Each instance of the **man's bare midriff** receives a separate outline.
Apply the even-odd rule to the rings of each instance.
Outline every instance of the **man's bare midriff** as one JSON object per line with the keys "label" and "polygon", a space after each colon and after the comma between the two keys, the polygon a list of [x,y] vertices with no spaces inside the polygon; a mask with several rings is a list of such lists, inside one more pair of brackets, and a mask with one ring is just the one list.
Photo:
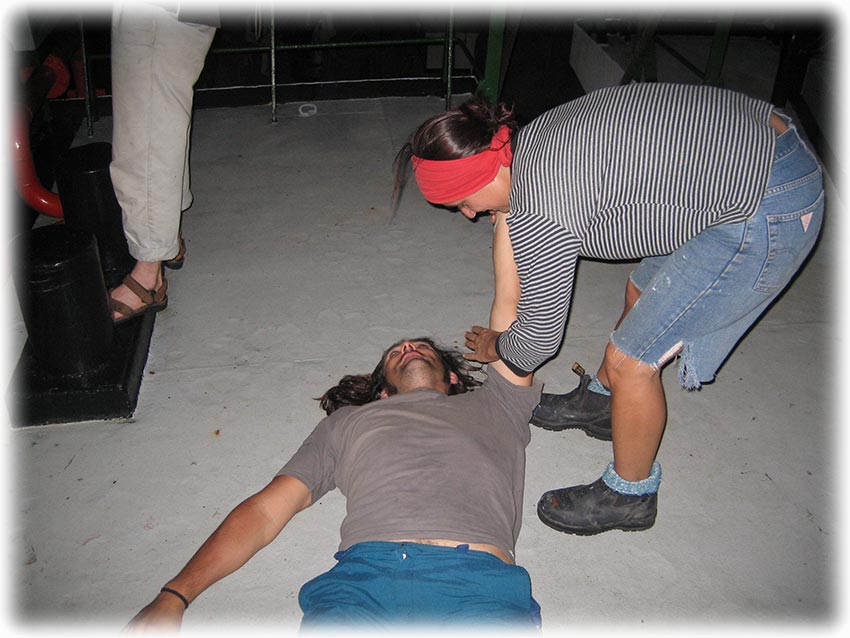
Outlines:
{"label": "man's bare midriff", "polygon": [[494,545],[483,543],[468,543],[463,541],[442,539],[421,539],[399,539],[391,542],[408,543],[453,547],[464,545],[468,545],[469,549],[475,551],[480,551],[492,554],[504,562],[510,564],[514,564],[513,559],[507,555],[500,549]]}

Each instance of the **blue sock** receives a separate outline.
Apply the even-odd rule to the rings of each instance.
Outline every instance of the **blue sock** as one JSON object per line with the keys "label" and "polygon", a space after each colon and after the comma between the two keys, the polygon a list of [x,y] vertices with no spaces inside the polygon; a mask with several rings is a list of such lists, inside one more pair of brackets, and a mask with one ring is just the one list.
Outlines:
{"label": "blue sock", "polygon": [[619,476],[614,469],[614,463],[610,462],[602,477],[603,480],[609,488],[620,494],[638,496],[653,494],[657,492],[661,481],[661,465],[657,462],[653,463],[650,476],[645,479],[636,482],[628,481]]}
{"label": "blue sock", "polygon": [[611,396],[610,390],[609,390],[603,386],[595,374],[592,379],[587,386],[588,390],[593,392],[607,396]]}

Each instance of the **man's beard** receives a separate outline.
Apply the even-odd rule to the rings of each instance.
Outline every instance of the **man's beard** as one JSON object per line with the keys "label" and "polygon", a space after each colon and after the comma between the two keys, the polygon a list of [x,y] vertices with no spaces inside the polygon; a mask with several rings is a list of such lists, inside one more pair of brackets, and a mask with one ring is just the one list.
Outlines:
{"label": "man's beard", "polygon": [[[400,376],[403,378],[408,375],[416,374],[418,366],[412,370],[409,370],[410,364],[414,361],[418,361],[426,365],[433,370],[436,368],[436,363],[424,357],[418,357],[402,365],[400,372]],[[398,393],[397,387],[385,379],[384,390],[389,397]],[[443,375],[443,380],[448,382],[448,373],[446,370]]]}

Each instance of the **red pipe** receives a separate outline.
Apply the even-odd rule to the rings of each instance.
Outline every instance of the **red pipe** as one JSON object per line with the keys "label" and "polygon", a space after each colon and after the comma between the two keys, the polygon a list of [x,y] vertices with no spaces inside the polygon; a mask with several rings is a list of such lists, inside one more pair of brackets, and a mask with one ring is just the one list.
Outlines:
{"label": "red pipe", "polygon": [[57,79],[55,69],[47,65],[41,65],[27,80],[27,103],[19,104],[17,110],[13,115],[13,161],[17,178],[17,188],[22,198],[30,207],[43,214],[62,219],[63,213],[59,196],[42,185],[35,170],[29,141],[30,127],[34,111],[40,106],[44,99],[56,84]]}
{"label": "red pipe", "polygon": [[32,116],[27,107],[21,106],[14,116],[14,138],[13,142],[14,152],[14,164],[16,169],[18,190],[22,198],[30,207],[43,214],[53,217],[62,218],[63,212],[59,196],[55,193],[44,188],[37,175],[33,163],[29,141],[29,129]]}
{"label": "red pipe", "polygon": [[53,99],[59,97],[65,93],[69,87],[71,78],[71,74],[68,67],[58,55],[51,53],[43,60],[42,65],[51,68],[55,73],[54,79],[47,92],[47,99]]}

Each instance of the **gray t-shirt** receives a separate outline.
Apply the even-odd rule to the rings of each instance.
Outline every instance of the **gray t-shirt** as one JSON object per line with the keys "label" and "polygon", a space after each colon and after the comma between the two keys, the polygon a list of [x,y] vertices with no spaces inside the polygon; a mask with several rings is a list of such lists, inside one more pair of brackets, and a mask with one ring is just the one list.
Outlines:
{"label": "gray t-shirt", "polygon": [[529,419],[540,398],[542,384],[537,380],[532,387],[515,386],[491,368],[483,385],[470,392],[452,396],[427,389],[397,395],[361,406],[341,408],[322,420],[277,475],[289,475],[303,482],[311,491],[313,503],[337,486],[347,499],[347,514],[341,526],[341,551],[359,542],[422,538],[449,539],[493,544],[512,556],[521,525],[525,464],[525,448],[530,440]]}

